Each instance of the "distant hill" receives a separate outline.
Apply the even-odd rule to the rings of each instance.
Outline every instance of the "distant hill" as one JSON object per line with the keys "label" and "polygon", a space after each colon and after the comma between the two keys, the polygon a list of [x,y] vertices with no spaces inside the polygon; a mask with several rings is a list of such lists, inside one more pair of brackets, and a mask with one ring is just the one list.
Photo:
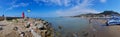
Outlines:
{"label": "distant hill", "polygon": [[111,15],[116,14],[114,15],[119,15],[119,13],[118,12],[110,11],[105,11],[103,12],[98,14],[109,15]]}
{"label": "distant hill", "polygon": [[75,16],[72,17],[102,17],[115,15],[120,16],[120,14],[118,12],[110,11],[105,11],[97,14],[93,13],[91,13],[83,14]]}

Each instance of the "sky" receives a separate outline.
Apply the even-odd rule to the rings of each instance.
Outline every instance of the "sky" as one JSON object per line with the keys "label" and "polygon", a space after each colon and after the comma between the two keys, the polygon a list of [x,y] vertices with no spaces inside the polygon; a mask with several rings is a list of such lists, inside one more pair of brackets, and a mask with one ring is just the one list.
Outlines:
{"label": "sky", "polygon": [[[82,14],[91,13],[98,13],[102,12],[106,10],[112,10],[116,12],[120,12],[120,0],[0,0],[0,15],[1,17],[4,13],[5,16],[21,16],[22,12],[24,12],[26,16],[33,17],[52,17],[67,16],[73,16]],[[29,10],[30,10],[30,12],[26,11]]]}

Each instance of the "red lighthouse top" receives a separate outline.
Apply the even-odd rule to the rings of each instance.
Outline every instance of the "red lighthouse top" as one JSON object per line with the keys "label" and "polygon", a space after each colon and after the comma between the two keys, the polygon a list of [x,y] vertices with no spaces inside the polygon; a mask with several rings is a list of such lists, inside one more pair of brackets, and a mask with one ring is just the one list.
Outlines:
{"label": "red lighthouse top", "polygon": [[25,18],[24,12],[22,12],[22,18]]}

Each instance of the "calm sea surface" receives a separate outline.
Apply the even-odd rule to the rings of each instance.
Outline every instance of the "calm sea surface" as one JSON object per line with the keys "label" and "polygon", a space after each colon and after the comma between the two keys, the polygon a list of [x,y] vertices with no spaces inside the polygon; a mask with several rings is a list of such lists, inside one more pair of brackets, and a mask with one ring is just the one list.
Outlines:
{"label": "calm sea surface", "polygon": [[[88,27],[89,23],[87,19],[83,18],[78,18],[68,17],[64,18],[66,17],[53,17],[55,18],[51,17],[49,18],[41,18],[44,19],[44,20],[49,22],[52,23],[52,25],[55,30],[57,35],[60,34],[58,35],[63,35],[60,37],[68,37],[66,36],[70,33],[80,33],[78,32],[82,31]],[[59,26],[63,28],[59,29]]]}

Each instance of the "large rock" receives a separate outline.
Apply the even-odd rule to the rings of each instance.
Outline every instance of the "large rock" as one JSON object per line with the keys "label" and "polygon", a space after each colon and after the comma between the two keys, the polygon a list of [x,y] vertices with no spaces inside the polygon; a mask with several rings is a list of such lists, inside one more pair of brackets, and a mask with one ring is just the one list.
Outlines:
{"label": "large rock", "polygon": [[0,30],[3,30],[2,26],[0,26]]}

